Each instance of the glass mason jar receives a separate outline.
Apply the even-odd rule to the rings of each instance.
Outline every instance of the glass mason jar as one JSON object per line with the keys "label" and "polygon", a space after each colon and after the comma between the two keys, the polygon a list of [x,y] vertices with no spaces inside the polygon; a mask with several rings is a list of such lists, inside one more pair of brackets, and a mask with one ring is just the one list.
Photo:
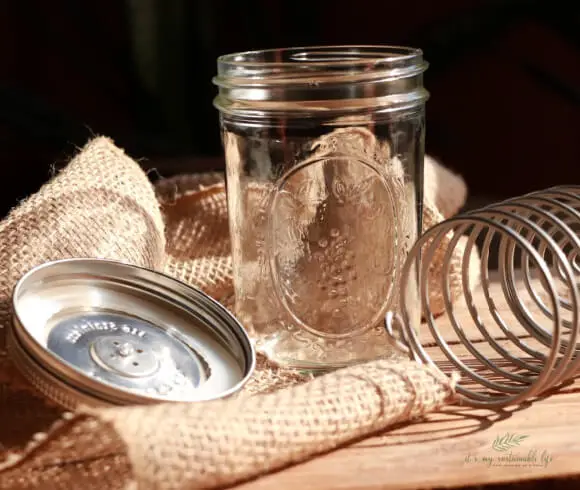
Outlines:
{"label": "glass mason jar", "polygon": [[[420,50],[403,47],[377,46],[336,46],[280,49],[229,54],[218,58],[218,73],[213,82],[220,88],[214,104],[219,109],[226,164],[226,176],[237,316],[256,341],[256,348],[278,364],[303,369],[329,369],[396,354],[384,330],[384,315],[398,306],[400,271],[408,251],[417,238],[421,225],[426,91],[423,87],[423,74],[427,67]],[[416,295],[416,280],[409,294]]]}

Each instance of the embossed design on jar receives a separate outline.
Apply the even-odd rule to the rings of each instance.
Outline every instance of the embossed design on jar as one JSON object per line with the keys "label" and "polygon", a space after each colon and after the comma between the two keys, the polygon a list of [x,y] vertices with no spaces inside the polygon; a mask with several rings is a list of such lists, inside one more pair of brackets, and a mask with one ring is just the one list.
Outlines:
{"label": "embossed design on jar", "polygon": [[269,206],[269,221],[266,248],[274,290],[283,307],[297,324],[315,335],[330,338],[345,338],[362,333],[376,324],[391,302],[397,279],[399,250],[401,246],[397,207],[389,175],[372,163],[340,155],[333,155],[307,161],[291,170],[280,179]]}

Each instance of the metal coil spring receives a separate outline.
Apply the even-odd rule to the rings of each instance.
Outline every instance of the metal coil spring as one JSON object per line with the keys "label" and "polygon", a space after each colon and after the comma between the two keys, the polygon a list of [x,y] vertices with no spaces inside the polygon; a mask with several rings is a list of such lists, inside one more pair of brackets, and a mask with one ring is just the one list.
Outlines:
{"label": "metal coil spring", "polygon": [[[414,245],[404,265],[402,273],[400,306],[398,315],[387,314],[386,329],[397,344],[418,362],[436,365],[441,371],[456,370],[462,375],[456,389],[463,405],[496,408],[520,403],[574,378],[580,371],[579,341],[580,325],[579,281],[580,277],[580,186],[561,186],[517,197],[451,218],[427,230]],[[433,286],[432,274],[435,256],[442,267],[436,279],[443,293],[444,313],[436,317],[429,309],[429,288]],[[449,282],[450,270],[453,265],[461,270],[461,294],[454,298]],[[474,254],[480,254],[478,283],[474,283],[470,270]],[[423,316],[421,343],[417,329],[417,303]],[[480,287],[486,305],[475,304],[474,293]],[[435,362],[429,354],[434,349],[444,354],[444,361]],[[496,268],[497,281],[490,280],[490,270]],[[452,326],[442,332],[442,323]],[[491,258],[497,258],[497,264],[492,267]],[[462,302],[464,314],[458,314]],[[414,286],[415,280],[419,280],[419,289]],[[419,291],[419,298],[413,295],[413,291]],[[451,333],[455,339],[445,338]]]}

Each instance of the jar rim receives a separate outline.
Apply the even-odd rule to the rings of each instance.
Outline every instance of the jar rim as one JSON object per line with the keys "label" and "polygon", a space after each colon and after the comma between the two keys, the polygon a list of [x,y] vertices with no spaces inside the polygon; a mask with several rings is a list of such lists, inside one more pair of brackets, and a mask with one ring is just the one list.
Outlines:
{"label": "jar rim", "polygon": [[368,110],[380,107],[392,109],[413,106],[423,103],[428,95],[422,84],[422,75],[428,66],[421,49],[401,46],[377,45],[335,45],[258,50],[227,54],[218,58],[218,73],[212,80],[220,92],[213,103],[220,111],[262,115],[276,111],[286,111],[297,113],[337,110],[339,105],[345,111]]}
{"label": "jar rim", "polygon": [[302,65],[317,66],[327,68],[345,66],[352,68],[358,65],[368,68],[369,64],[387,66],[422,59],[423,54],[422,50],[418,48],[394,45],[318,45],[298,47],[291,47],[244,51],[226,54],[218,57],[218,72],[228,71],[232,69],[241,68],[249,69],[295,67]]}

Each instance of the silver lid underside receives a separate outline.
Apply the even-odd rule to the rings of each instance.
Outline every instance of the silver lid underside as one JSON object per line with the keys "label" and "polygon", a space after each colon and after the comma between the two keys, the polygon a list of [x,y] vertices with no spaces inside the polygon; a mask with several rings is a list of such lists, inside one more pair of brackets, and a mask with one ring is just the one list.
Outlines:
{"label": "silver lid underside", "polygon": [[28,273],[16,287],[13,300],[14,313],[13,346],[25,352],[22,358],[28,360],[27,370],[38,371],[38,375],[55,379],[55,386],[64,384],[80,393],[84,403],[88,395],[102,403],[113,405],[159,401],[194,401],[218,398],[236,392],[252,374],[255,361],[253,348],[245,331],[228,311],[203,293],[169,277],[152,271],[105,260],[73,259],[46,264]]}
{"label": "silver lid underside", "polygon": [[185,398],[210,377],[210,368],[200,355],[181,340],[161,329],[141,320],[115,314],[92,313],[71,318],[59,322],[51,330],[48,336],[47,349],[91,377],[114,386],[124,387],[145,395],[166,396],[170,394],[175,398]]}

